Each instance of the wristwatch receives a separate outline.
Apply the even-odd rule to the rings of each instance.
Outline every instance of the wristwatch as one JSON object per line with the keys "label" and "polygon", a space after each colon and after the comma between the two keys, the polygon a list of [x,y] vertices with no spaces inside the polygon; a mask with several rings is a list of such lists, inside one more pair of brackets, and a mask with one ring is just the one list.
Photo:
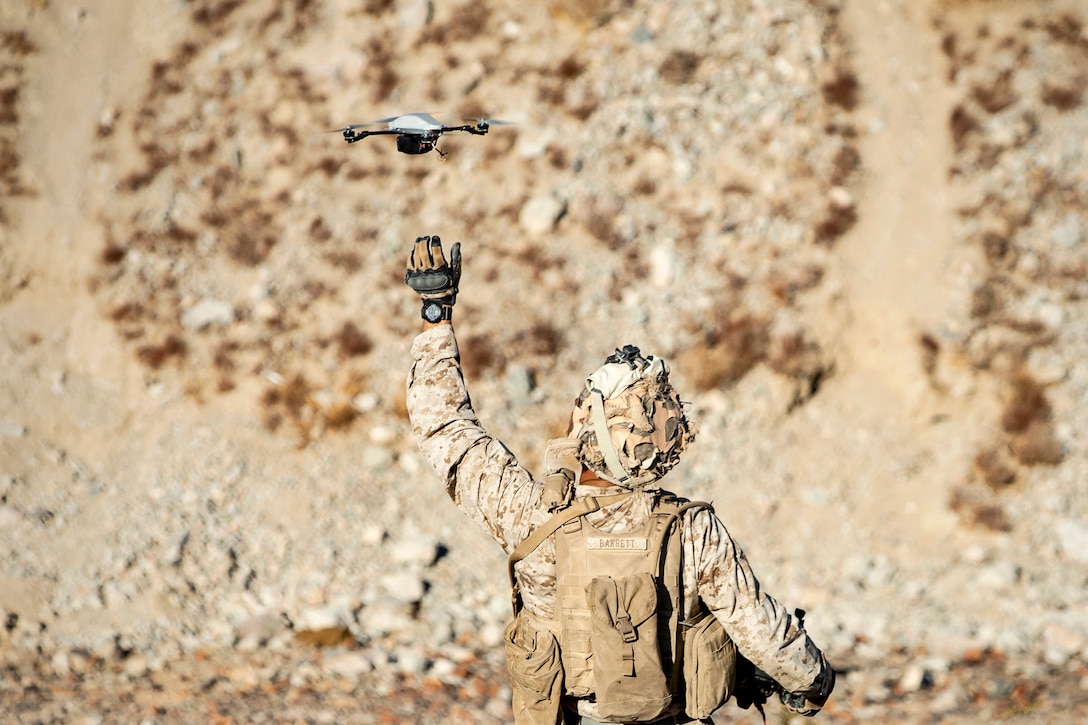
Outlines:
{"label": "wristwatch", "polygon": [[435,301],[424,301],[421,311],[421,318],[428,322],[433,323],[452,320],[452,306],[448,305],[444,305]]}

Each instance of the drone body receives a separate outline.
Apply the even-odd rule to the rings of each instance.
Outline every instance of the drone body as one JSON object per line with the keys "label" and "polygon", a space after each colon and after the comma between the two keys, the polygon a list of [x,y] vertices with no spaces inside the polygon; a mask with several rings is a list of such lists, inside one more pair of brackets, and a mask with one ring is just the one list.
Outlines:
{"label": "drone body", "polygon": [[[454,126],[447,126],[427,113],[411,113],[367,123],[355,124],[339,129],[347,143],[351,144],[373,135],[396,135],[397,150],[405,154],[420,155],[435,149],[441,157],[445,154],[435,146],[439,137],[445,133],[460,131],[476,135],[486,135],[492,124],[501,125],[506,122],[480,119],[473,124]],[[376,130],[364,130],[370,126],[374,126],[387,123],[387,128]]]}

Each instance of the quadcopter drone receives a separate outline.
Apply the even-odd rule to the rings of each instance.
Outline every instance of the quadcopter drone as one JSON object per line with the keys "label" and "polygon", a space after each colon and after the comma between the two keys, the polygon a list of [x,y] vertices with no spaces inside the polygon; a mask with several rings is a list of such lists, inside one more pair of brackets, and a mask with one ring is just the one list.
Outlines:
{"label": "quadcopter drone", "polygon": [[[476,135],[486,135],[491,125],[507,125],[509,122],[485,119],[478,119],[475,124],[448,126],[426,113],[411,113],[367,123],[355,124],[339,129],[347,143],[351,144],[373,135],[396,135],[397,150],[405,154],[418,155],[434,150],[442,157],[446,156],[436,145],[439,137],[445,133],[461,131]],[[358,130],[385,123],[388,128],[377,130]]]}

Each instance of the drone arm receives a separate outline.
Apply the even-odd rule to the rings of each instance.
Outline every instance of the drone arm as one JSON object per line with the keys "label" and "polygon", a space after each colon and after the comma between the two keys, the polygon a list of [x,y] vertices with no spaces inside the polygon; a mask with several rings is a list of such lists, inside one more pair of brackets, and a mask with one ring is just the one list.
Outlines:
{"label": "drone arm", "polygon": [[465,125],[453,127],[444,127],[439,131],[442,133],[457,131],[467,132],[474,135],[486,135],[489,129],[489,125],[486,123],[479,123],[474,125]]}
{"label": "drone arm", "polygon": [[372,135],[387,135],[399,133],[399,131],[390,129],[378,130],[372,131],[364,130],[358,131],[350,127],[344,129],[343,134],[344,139],[350,144],[361,140]]}

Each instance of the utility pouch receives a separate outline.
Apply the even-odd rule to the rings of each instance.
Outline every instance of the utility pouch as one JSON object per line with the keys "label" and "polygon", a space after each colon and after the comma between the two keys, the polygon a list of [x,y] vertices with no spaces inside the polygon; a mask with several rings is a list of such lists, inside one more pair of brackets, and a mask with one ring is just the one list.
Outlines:
{"label": "utility pouch", "polygon": [[736,647],[717,618],[708,612],[701,621],[685,631],[683,670],[686,687],[686,714],[696,720],[707,718],[733,695],[736,675]]}
{"label": "utility pouch", "polygon": [[654,577],[647,572],[621,578],[597,577],[586,587],[592,629],[591,638],[594,686],[598,715],[611,722],[637,722],[650,721],[662,715],[672,700],[662,663],[658,640],[658,595]]}
{"label": "utility pouch", "polygon": [[504,633],[507,667],[511,682],[514,720],[517,725],[558,725],[562,722],[560,712],[560,699],[562,694],[563,674],[559,646],[555,635],[546,628],[534,626],[531,618],[523,611],[508,624]]}

